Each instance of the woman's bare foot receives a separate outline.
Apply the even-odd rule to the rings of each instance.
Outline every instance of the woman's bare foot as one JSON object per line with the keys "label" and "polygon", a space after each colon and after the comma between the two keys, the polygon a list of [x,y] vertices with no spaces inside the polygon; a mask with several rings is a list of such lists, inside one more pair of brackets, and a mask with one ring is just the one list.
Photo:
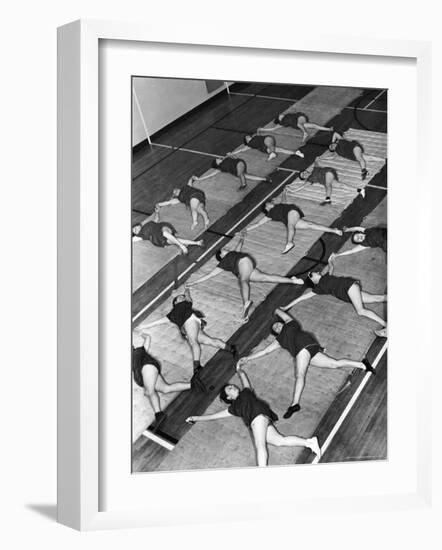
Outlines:
{"label": "woman's bare foot", "polygon": [[186,246],[182,245],[180,248],[181,252],[183,255],[187,255],[188,253],[188,248]]}
{"label": "woman's bare foot", "polygon": [[375,331],[375,333],[377,336],[387,338],[387,327],[386,327],[382,329],[380,329]]}
{"label": "woman's bare foot", "polygon": [[293,283],[294,284],[299,285],[303,285],[304,283],[305,282],[301,279],[296,277],[296,276],[292,276],[294,277],[291,277],[291,279]]}
{"label": "woman's bare foot", "polygon": [[204,246],[204,240],[202,239],[198,241],[196,241],[195,245],[200,247]]}

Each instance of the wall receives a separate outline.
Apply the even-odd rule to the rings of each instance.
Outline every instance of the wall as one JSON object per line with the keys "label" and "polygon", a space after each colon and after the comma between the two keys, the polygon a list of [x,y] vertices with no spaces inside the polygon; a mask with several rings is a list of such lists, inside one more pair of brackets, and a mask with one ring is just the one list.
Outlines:
{"label": "wall", "polygon": [[[209,93],[204,80],[190,80],[137,77],[133,79],[133,90],[136,97],[133,102],[133,146],[146,139],[146,135],[143,124],[143,118],[150,136],[165,126],[224,89],[224,85]],[[138,100],[139,109],[137,105]]]}

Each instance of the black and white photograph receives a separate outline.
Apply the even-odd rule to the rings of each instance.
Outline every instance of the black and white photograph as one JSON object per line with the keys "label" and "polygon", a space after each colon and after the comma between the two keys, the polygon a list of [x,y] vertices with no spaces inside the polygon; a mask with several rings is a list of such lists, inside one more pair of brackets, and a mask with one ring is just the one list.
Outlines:
{"label": "black and white photograph", "polygon": [[232,82],[132,76],[132,178],[130,238],[132,242],[132,473],[387,460],[387,450],[387,89],[315,85],[302,83]]}

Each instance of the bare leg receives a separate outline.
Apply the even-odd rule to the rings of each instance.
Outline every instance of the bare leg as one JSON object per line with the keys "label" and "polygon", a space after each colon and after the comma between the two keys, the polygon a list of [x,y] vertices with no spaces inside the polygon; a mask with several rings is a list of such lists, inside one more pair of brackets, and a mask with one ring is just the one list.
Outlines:
{"label": "bare leg", "polygon": [[364,304],[373,303],[382,303],[387,301],[387,294],[377,295],[372,294],[362,291],[361,290],[361,294],[362,300]]}
{"label": "bare leg", "polygon": [[142,370],[143,383],[145,391],[145,394],[149,401],[155,413],[157,413],[161,411],[160,403],[158,394],[156,390],[156,384],[158,376],[158,370],[152,365],[145,365]]}
{"label": "bare leg", "polygon": [[203,246],[204,243],[203,240],[196,241],[192,240],[190,240],[179,237],[177,240],[184,245],[188,245]]}
{"label": "bare leg", "polygon": [[191,230],[194,230],[198,224],[198,207],[200,203],[198,199],[193,197],[190,201],[190,205],[191,215],[192,219]]}
{"label": "bare leg", "polygon": [[167,383],[162,375],[158,375],[157,381],[155,387],[158,392],[165,394],[182,391],[189,390],[191,386],[191,384],[187,382],[183,382]]}
{"label": "bare leg", "polygon": [[169,228],[163,228],[163,234],[168,243],[169,244],[177,246],[182,252],[183,254],[187,254],[188,252],[187,248],[184,243],[173,235]]}
{"label": "bare leg", "polygon": [[240,185],[239,190],[245,189],[247,185],[245,177],[246,168],[246,164],[243,162],[237,164],[237,175],[240,180]]}
{"label": "bare leg", "polygon": [[201,353],[201,349],[199,341],[200,325],[199,321],[194,318],[190,318],[184,323],[184,328],[187,338],[189,344],[191,348],[194,361],[200,361]]}
{"label": "bare leg", "polygon": [[226,349],[226,344],[223,340],[216,338],[211,337],[208,335],[202,330],[200,330],[198,335],[198,339],[199,343],[213,347],[219,349]]}
{"label": "bare leg", "polygon": [[265,467],[268,463],[267,436],[267,432],[269,424],[269,419],[263,415],[258,415],[252,422],[251,427],[253,435],[256,454],[257,465],[260,467]]}
{"label": "bare leg", "polygon": [[204,221],[205,228],[208,228],[210,224],[210,221],[206,210],[205,209],[204,205],[201,203],[199,203],[198,208],[198,213],[200,214]]}
{"label": "bare leg", "polygon": [[253,282],[274,283],[299,284],[304,284],[303,280],[295,277],[287,277],[275,274],[268,274],[261,271],[257,269],[254,269],[249,279]]}
{"label": "bare leg", "polygon": [[348,367],[357,369],[366,370],[365,365],[361,362],[348,359],[337,359],[333,358],[322,352],[318,352],[310,361],[310,365],[315,367],[335,369]]}
{"label": "bare leg", "polygon": [[[295,228],[298,222],[295,221],[295,222],[290,219],[288,220],[287,229],[286,245],[282,253],[284,254],[290,251],[295,245],[294,241],[295,233]],[[299,214],[298,216],[298,221],[299,219]]]}
{"label": "bare leg", "polygon": [[262,177],[249,174],[250,173],[245,173],[246,180],[247,179],[248,179],[252,181],[264,181],[268,178],[264,177]]}
{"label": "bare leg", "polygon": [[355,147],[354,152],[354,154],[359,164],[360,164],[361,170],[362,171],[366,169],[366,162],[363,154],[362,151],[359,147]]}
{"label": "bare leg", "polygon": [[349,297],[358,315],[366,317],[380,324],[384,327],[387,326],[386,322],[374,312],[371,310],[364,308],[362,299],[361,290],[358,284],[356,283],[349,288],[348,293]]}
{"label": "bare leg", "polygon": [[297,354],[295,363],[295,382],[293,399],[291,405],[299,405],[300,399],[305,385],[305,381],[306,375],[310,362],[311,357],[309,353],[305,348]]}
{"label": "bare leg", "polygon": [[318,441],[316,437],[308,439],[303,438],[298,436],[292,435],[285,436],[279,433],[273,425],[269,425],[267,431],[267,442],[271,445],[279,447],[284,446],[291,447],[296,446],[305,447],[310,449],[316,454],[320,456],[320,450]]}
{"label": "bare leg", "polygon": [[304,219],[301,219],[297,222],[296,227],[298,229],[307,229],[320,231],[328,233],[332,233],[336,234],[340,236],[342,235],[342,231],[336,228],[331,228],[323,225],[308,221]]}

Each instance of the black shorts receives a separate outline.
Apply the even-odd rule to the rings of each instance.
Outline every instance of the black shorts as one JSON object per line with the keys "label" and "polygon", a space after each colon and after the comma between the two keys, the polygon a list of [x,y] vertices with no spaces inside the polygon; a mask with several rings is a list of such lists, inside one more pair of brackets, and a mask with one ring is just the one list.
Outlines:
{"label": "black shorts", "polygon": [[143,387],[144,387],[144,385],[142,373],[144,367],[148,365],[153,365],[157,370],[159,375],[161,373],[161,369],[160,364],[156,362],[151,362],[153,363],[147,363],[138,367],[133,368],[133,374],[134,380],[138,386]]}
{"label": "black shorts", "polygon": [[317,343],[313,344],[311,344],[307,346],[304,348],[302,349],[306,349],[309,352],[311,359],[318,353],[323,351],[324,348]]}

